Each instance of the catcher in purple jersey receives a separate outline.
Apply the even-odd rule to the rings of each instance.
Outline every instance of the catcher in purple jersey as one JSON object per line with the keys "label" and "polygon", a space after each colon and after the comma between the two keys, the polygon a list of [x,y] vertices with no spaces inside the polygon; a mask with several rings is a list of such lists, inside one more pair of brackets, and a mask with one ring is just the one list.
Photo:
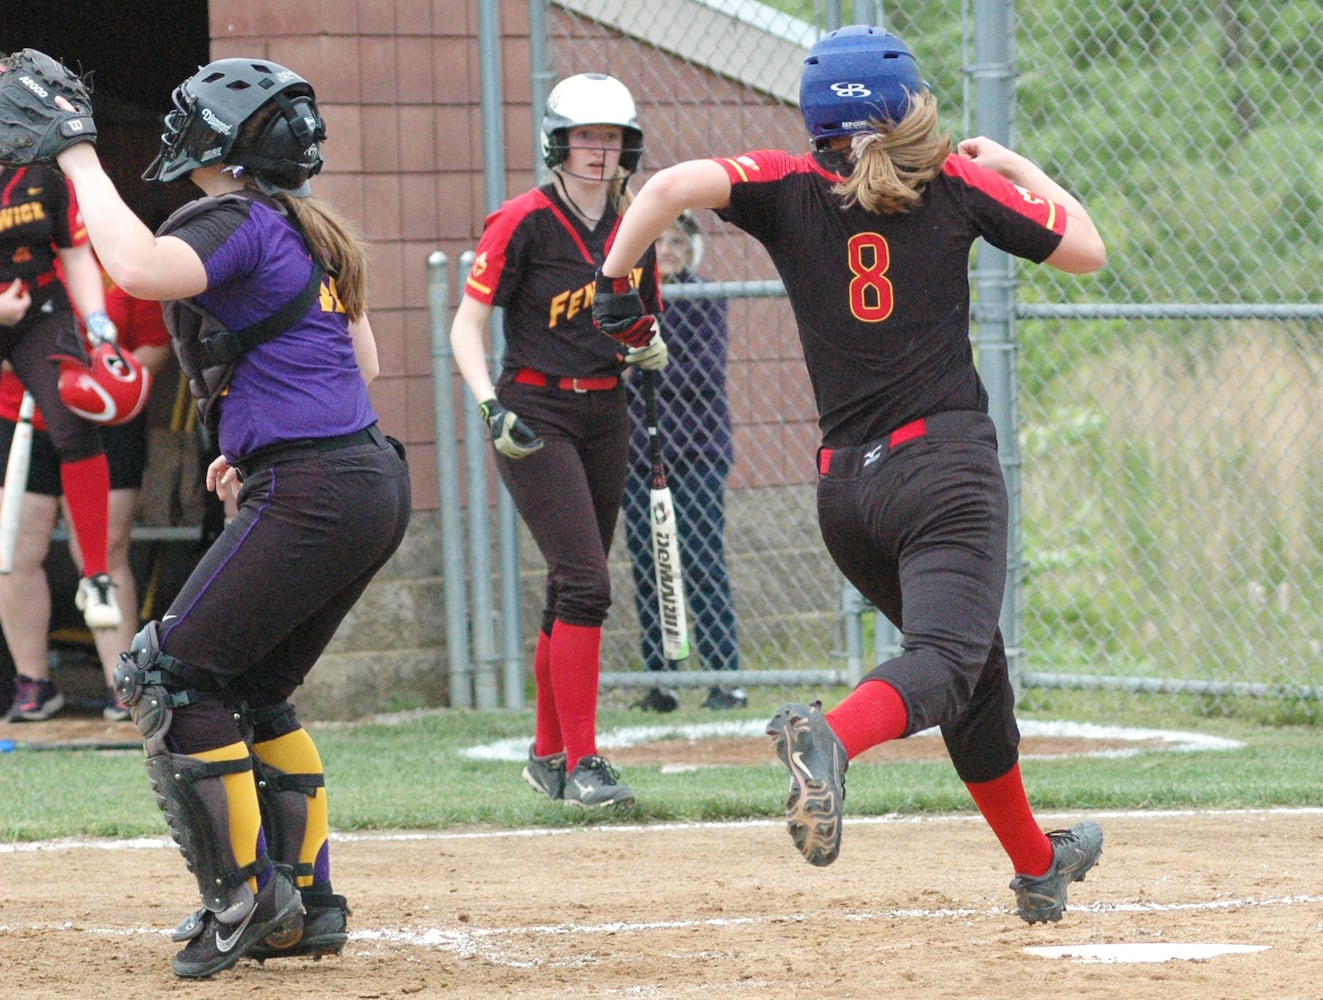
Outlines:
{"label": "catcher in purple jersey", "polygon": [[1070,883],[1081,880],[1102,853],[1102,830],[1093,820],[1046,834],[1035,821],[1020,775],[1014,697],[998,623],[1007,554],[1007,502],[987,396],[974,365],[969,335],[968,254],[979,236],[1008,253],[1073,273],[1093,272],[1106,261],[1103,242],[1082,205],[1031,161],[982,136],[962,141],[955,150],[938,126],[936,102],[903,41],[877,27],[853,26],[836,31],[812,47],[802,72],[801,107],[813,146],[804,156],[768,150],[678,164],[654,175],[630,207],[599,278],[594,314],[603,330],[629,343],[645,333],[651,319],[626,280],[637,255],[685,208],[707,207],[764,244],[784,283],[796,319],[820,417],[818,510],[823,539],[842,573],[904,633],[903,652],[878,666],[833,710],[824,714],[819,703],[785,705],[768,724],[774,750],[790,772],[787,822],[796,846],[812,864],[829,865],[839,852],[847,760],[882,742],[940,725],[954,767],[1011,860],[1017,912],[1028,923],[1060,920]]}
{"label": "catcher in purple jersey", "polygon": [[178,925],[173,969],[179,977],[206,977],[247,958],[339,954],[347,938],[346,900],[331,889],[325,780],[319,753],[288,700],[326,647],[345,615],[402,540],[412,504],[403,449],[381,433],[367,390],[379,367],[366,308],[366,253],[359,238],[332,207],[308,196],[308,178],[319,171],[325,130],[310,83],[282,66],[259,59],[223,59],[207,65],[175,89],[159,153],[144,175],[150,181],[190,180],[207,196],[182,208],[153,235],[117,194],[90,141],[68,145],[56,157],[78,195],[91,241],[109,275],[132,296],[163,302],[175,352],[222,454],[206,471],[207,487],[237,501],[238,513],[198,564],[164,616],[141,629],[116,669],[116,690],[143,734],[147,768],[158,803],[199,887],[203,907]]}
{"label": "catcher in purple jersey", "polygon": [[[590,312],[595,276],[628,194],[627,181],[641,158],[643,136],[629,90],[614,77],[590,73],[565,78],[549,94],[542,128],[544,160],[551,169],[551,181],[509,201],[489,216],[450,333],[455,360],[490,429],[499,474],[547,563],[546,597],[535,652],[536,728],[523,776],[536,791],[575,806],[612,807],[633,804],[634,794],[597,750],[596,727],[602,626],[612,600],[607,558],[622,501],[627,468],[629,421],[621,375],[627,363],[655,371],[667,364],[666,346],[654,327],[628,352],[596,330]],[[483,335],[495,307],[504,307],[506,345],[495,386],[487,366]],[[653,311],[660,307],[655,255],[649,250],[637,274]]]}

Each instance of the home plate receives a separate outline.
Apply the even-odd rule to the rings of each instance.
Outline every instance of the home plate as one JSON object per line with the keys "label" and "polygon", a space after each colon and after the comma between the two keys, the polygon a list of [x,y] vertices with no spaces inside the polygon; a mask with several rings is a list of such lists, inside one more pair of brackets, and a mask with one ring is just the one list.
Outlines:
{"label": "home plate", "polygon": [[1091,963],[1160,963],[1173,960],[1201,960],[1229,954],[1246,954],[1267,950],[1267,946],[1206,943],[1144,943],[1132,944],[1079,945],[1052,947],[1025,947],[1026,953],[1049,958],[1072,958]]}

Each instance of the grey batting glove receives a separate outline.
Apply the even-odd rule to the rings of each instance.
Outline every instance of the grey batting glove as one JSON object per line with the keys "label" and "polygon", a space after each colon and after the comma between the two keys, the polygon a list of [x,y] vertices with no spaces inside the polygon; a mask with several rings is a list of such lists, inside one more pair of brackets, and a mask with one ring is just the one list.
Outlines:
{"label": "grey batting glove", "polygon": [[660,371],[666,367],[669,361],[669,351],[660,333],[654,333],[653,337],[645,346],[629,349],[624,356],[625,363],[637,366],[640,370],[653,371]]}
{"label": "grey batting glove", "polygon": [[493,446],[503,456],[516,460],[529,456],[542,448],[544,442],[514,413],[505,408],[493,398],[479,403],[479,409],[490,430]]}
{"label": "grey batting glove", "polygon": [[92,312],[87,318],[86,325],[88,333],[94,344],[105,343],[116,343],[118,334],[116,326],[104,311]]}

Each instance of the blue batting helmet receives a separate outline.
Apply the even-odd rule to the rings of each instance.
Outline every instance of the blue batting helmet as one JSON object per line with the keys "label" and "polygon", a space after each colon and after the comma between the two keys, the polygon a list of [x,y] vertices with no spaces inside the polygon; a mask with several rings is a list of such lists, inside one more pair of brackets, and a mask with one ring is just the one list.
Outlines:
{"label": "blue batting helmet", "polygon": [[901,121],[909,110],[909,94],[929,89],[920,74],[914,54],[899,37],[881,28],[865,25],[850,25],[828,34],[812,47],[805,61],[800,88],[800,108],[815,148],[821,148],[832,138],[866,130],[873,119],[895,123]]}

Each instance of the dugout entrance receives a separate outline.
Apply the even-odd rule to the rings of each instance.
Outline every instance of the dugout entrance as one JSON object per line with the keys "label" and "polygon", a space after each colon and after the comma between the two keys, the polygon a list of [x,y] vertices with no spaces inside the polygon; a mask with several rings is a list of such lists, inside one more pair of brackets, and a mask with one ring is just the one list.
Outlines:
{"label": "dugout entrance", "polygon": [[[181,4],[170,0],[123,0],[114,4],[61,0],[41,7],[8,9],[0,20],[0,53],[31,47],[57,57],[91,78],[99,155],[125,201],[153,228],[175,208],[200,194],[190,184],[149,184],[140,177],[159,147],[163,116],[170,107],[172,88],[210,59],[209,10],[206,2]],[[134,528],[130,557],[144,617],[159,617],[219,526],[220,506],[202,503],[196,433],[180,413],[178,368],[172,357],[157,377],[148,409],[149,447],[145,502]],[[99,712],[105,685],[90,636],[72,602],[78,576],[68,551],[66,528],[56,528],[46,566],[52,598],[51,644],[53,676],[75,711],[85,702]],[[8,709],[12,693],[13,666],[4,643],[0,640],[0,713]]]}

